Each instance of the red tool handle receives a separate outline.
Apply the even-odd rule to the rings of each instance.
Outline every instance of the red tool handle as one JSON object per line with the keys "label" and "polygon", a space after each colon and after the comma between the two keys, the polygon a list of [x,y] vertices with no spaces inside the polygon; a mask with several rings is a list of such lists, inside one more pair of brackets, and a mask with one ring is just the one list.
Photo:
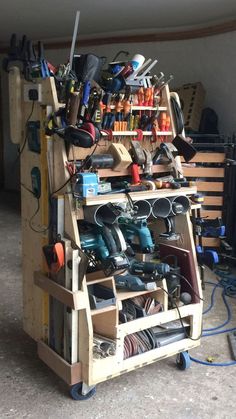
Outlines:
{"label": "red tool handle", "polygon": [[132,184],[138,184],[140,183],[139,168],[138,164],[132,164],[131,168],[132,180]]}
{"label": "red tool handle", "polygon": [[59,242],[55,244],[53,250],[55,261],[55,262],[51,264],[51,272],[56,273],[63,267],[65,263],[64,248],[62,244],[62,243]]}
{"label": "red tool handle", "polygon": [[143,139],[143,133],[142,129],[136,129],[133,131],[137,133],[137,136],[134,137],[134,140],[138,141],[142,141]]}

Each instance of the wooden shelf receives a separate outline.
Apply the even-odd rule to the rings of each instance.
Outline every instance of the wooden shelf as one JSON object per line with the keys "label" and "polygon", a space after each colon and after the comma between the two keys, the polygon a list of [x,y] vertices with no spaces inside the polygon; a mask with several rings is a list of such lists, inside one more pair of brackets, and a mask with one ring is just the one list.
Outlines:
{"label": "wooden shelf", "polygon": [[[150,327],[158,326],[172,321],[179,320],[179,314],[177,309],[171,309],[166,311],[162,311],[158,313],[143,317],[138,318],[129,322],[119,324],[118,329],[121,332],[125,335],[138,332],[139,331],[144,330]],[[184,321],[187,321],[187,317],[191,317],[198,312],[200,306],[198,302],[195,304],[191,304],[179,307],[179,311]]]}
{"label": "wooden shelf", "polygon": [[[115,136],[136,136],[138,135],[136,131],[112,131],[112,135]],[[158,131],[157,134],[159,136],[170,136],[172,135],[172,131]],[[153,135],[152,131],[143,131],[143,136],[151,136]],[[104,136],[108,134],[102,134]]]}
{"label": "wooden shelf", "polygon": [[191,204],[191,210],[201,209],[202,204],[198,203],[195,203]]}
{"label": "wooden shelf", "polygon": [[108,281],[112,279],[114,277],[108,276],[110,277],[105,277],[104,274],[104,272],[100,270],[101,271],[97,271],[89,273],[86,274],[86,281],[88,286],[94,284],[101,282]]}
{"label": "wooden shelf", "polygon": [[[123,169],[118,171],[111,169],[98,169],[98,173],[100,178],[109,177],[114,177],[131,176],[131,170],[129,166],[127,169]],[[159,173],[162,174],[168,172],[170,172],[171,168],[170,165],[165,165],[162,164],[158,165],[154,165],[152,166],[152,170],[153,174]],[[142,168],[140,166],[139,168],[139,174],[143,174],[144,173]]]}
{"label": "wooden shelf", "polygon": [[[143,199],[147,199],[149,200],[157,198],[166,197],[170,197],[184,195],[191,195],[197,192],[197,187],[184,187],[178,190],[172,189],[161,189],[154,191],[147,191],[133,192],[129,193],[130,197],[135,201]],[[104,204],[108,202],[114,203],[119,202],[124,202],[128,199],[125,193],[121,193],[119,194],[109,194],[97,196],[86,198],[83,201],[83,205],[90,206],[95,205]]]}
{"label": "wooden shelf", "polygon": [[138,291],[118,290],[120,289],[118,289],[116,290],[117,294],[117,299],[121,301],[132,298],[142,295],[149,294],[157,291],[162,289],[158,287],[154,290]]}
{"label": "wooden shelf", "polygon": [[113,306],[109,306],[98,309],[91,309],[91,315],[93,316],[107,312],[111,311],[116,310],[116,305],[111,305]]}
{"label": "wooden shelf", "polygon": [[[131,112],[135,110],[146,110],[163,111],[167,111],[168,109],[167,107],[163,106],[155,106],[157,107],[148,106],[132,105],[131,103],[131,110],[130,110]],[[115,105],[110,105],[111,110],[112,109],[115,109]]]}

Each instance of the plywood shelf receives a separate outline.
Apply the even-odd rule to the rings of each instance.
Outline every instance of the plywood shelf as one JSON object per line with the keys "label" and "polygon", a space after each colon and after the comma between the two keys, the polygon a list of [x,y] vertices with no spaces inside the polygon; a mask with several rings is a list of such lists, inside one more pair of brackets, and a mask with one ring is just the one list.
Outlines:
{"label": "plywood shelf", "polygon": [[105,313],[111,311],[116,310],[116,305],[111,305],[113,306],[109,306],[98,309],[92,309],[91,311],[91,315],[93,316],[98,315],[102,313]]}
{"label": "plywood shelf", "polygon": [[[146,110],[161,111],[167,111],[168,109],[167,107],[163,106],[155,106],[157,107],[149,106],[133,105],[131,103],[131,107],[130,112],[137,110],[143,110],[148,111]],[[114,105],[110,105],[111,110],[112,109],[115,109],[116,106]]]}
{"label": "plywood shelf", "polygon": [[121,301],[128,299],[130,299],[139,296],[148,294],[161,290],[161,288],[159,287],[155,288],[157,289],[151,290],[137,291],[121,290],[117,289],[117,299]]}
{"label": "plywood shelf", "polygon": [[[119,324],[118,329],[122,334],[126,335],[140,331],[152,327],[164,324],[169,322],[174,321],[179,319],[179,314],[176,308],[170,310],[164,311],[154,314],[136,319],[132,321],[125,323]],[[184,307],[179,307],[179,311],[182,318],[190,317],[197,313],[197,311],[200,307],[199,302],[195,304],[191,304],[183,306]]]}
{"label": "plywood shelf", "polygon": [[[143,199],[149,200],[164,197],[170,197],[184,195],[191,195],[197,192],[197,187],[184,187],[178,190],[172,189],[161,189],[154,191],[150,191],[130,192],[129,194],[131,198],[135,201]],[[114,203],[119,202],[125,202],[127,199],[127,195],[123,193],[117,194],[109,194],[97,196],[86,198],[83,201],[83,205],[90,206],[95,205],[104,204],[108,202]]]}
{"label": "plywood shelf", "polygon": [[[128,176],[131,176],[131,169],[129,166],[127,169],[123,169],[119,171],[114,170],[110,169],[98,169],[98,174],[100,178]],[[152,173],[154,174],[158,173],[162,174],[168,172],[170,172],[171,168],[172,167],[168,165],[164,165],[160,164],[161,165],[153,165],[152,168]],[[140,166],[139,169],[139,174],[144,174],[143,170]]]}
{"label": "plywood shelf", "polygon": [[[136,136],[138,135],[136,131],[112,131],[112,135],[115,136],[126,136],[124,137],[131,136]],[[173,134],[172,131],[157,131],[157,136],[171,136]],[[143,131],[143,136],[151,136],[153,135],[152,131]]]}

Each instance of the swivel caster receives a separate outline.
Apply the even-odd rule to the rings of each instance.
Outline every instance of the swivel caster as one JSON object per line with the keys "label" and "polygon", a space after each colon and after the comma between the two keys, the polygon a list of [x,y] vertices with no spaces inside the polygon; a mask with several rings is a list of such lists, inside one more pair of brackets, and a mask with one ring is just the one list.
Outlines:
{"label": "swivel caster", "polygon": [[[93,387],[85,394],[82,393],[82,388],[83,390],[84,385],[81,381],[80,383],[75,384],[70,387],[70,394],[72,398],[72,399],[81,401],[90,399],[92,397],[96,394],[96,387]],[[88,390],[90,388],[86,386]]]}
{"label": "swivel caster", "polygon": [[187,351],[183,352],[182,352],[177,355],[176,362],[177,368],[181,370],[184,370],[189,368],[191,364],[191,360],[189,355]]}

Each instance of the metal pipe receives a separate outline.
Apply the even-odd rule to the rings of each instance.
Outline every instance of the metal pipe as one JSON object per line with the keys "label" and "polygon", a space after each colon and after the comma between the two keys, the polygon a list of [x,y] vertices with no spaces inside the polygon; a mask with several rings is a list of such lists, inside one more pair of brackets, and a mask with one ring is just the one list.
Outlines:
{"label": "metal pipe", "polygon": [[136,213],[134,216],[134,218],[139,218],[137,219],[144,218],[148,218],[151,214],[151,205],[149,201],[145,200],[139,200],[134,202],[134,207],[136,207]]}
{"label": "metal pipe", "polygon": [[102,227],[104,223],[109,224],[113,224],[117,221],[119,214],[116,214],[113,209],[106,204],[102,204],[104,205],[92,206],[84,207],[84,219],[90,223],[98,225]]}
{"label": "metal pipe", "polygon": [[189,198],[187,198],[187,196],[182,195],[184,196],[179,196],[172,198],[170,198],[171,204],[171,211],[170,215],[186,214],[189,210],[191,205],[190,202]]}
{"label": "metal pipe", "polygon": [[166,218],[170,214],[172,207],[171,201],[167,198],[163,198],[157,198],[156,200],[152,201],[152,213],[155,218]]}

